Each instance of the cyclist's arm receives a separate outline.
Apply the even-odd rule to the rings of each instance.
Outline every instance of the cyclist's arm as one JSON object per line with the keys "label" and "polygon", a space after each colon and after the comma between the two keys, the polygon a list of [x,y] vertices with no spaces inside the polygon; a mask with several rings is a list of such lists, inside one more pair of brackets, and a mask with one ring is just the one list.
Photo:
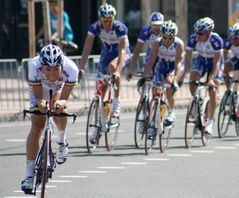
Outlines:
{"label": "cyclist's arm", "polygon": [[144,76],[147,76],[152,74],[152,69],[156,60],[156,59],[158,55],[159,49],[158,43],[159,42],[155,41],[152,46],[151,52],[150,55],[149,60],[145,67]]}
{"label": "cyclist's arm", "polygon": [[137,65],[137,61],[139,57],[139,55],[142,50],[144,43],[138,42],[137,42],[133,53],[133,57],[132,55],[129,71],[130,73],[134,73]]}
{"label": "cyclist's arm", "polygon": [[43,98],[42,85],[37,85],[35,86],[31,86],[35,97],[36,99],[36,104],[40,104],[42,102]]}
{"label": "cyclist's arm", "polygon": [[124,37],[119,40],[118,53],[117,67],[116,71],[119,72],[120,72],[121,69],[124,63],[126,53],[127,37]]}
{"label": "cyclist's arm", "polygon": [[80,70],[84,70],[86,64],[88,60],[89,55],[91,51],[94,41],[95,37],[92,35],[90,35],[88,34],[86,39],[85,42],[83,50],[81,59],[80,64]]}
{"label": "cyclist's arm", "polygon": [[220,67],[221,56],[221,52],[217,52],[219,53],[215,53],[213,61],[213,69],[210,77],[211,79],[215,79],[219,71]]}
{"label": "cyclist's arm", "polygon": [[181,75],[180,70],[182,63],[185,53],[184,48],[184,44],[185,43],[181,42],[177,45],[176,49],[176,53],[175,66],[175,75],[177,78],[178,80],[180,75]]}
{"label": "cyclist's arm", "polygon": [[229,51],[230,50],[225,49],[223,51],[224,58],[226,61]]}
{"label": "cyclist's arm", "polygon": [[185,74],[190,71],[191,63],[192,56],[193,50],[186,49],[185,62]]}

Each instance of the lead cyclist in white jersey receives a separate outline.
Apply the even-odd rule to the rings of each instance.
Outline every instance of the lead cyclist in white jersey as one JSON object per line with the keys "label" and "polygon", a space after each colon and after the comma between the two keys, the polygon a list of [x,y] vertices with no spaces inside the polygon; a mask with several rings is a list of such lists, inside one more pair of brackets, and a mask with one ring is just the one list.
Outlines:
{"label": "lead cyclist in white jersey", "polygon": [[[29,65],[29,73],[30,95],[30,109],[34,110],[38,110],[43,113],[47,112],[46,105],[46,101],[49,101],[49,91],[53,90],[53,97],[50,106],[57,114],[65,111],[67,107],[67,101],[73,88],[76,84],[78,79],[78,69],[75,63],[65,56],[59,47],[51,44],[50,44],[42,48],[40,55],[33,58]],[[29,191],[33,189],[34,168],[34,164],[39,148],[39,140],[45,125],[45,116],[39,115],[31,115],[31,129],[27,138],[26,149],[26,167],[25,178],[22,182],[22,191]],[[54,121],[57,129],[57,142],[59,146],[56,159],[57,164],[61,164],[66,161],[68,152],[68,144],[66,140],[66,133],[67,117],[54,117]]]}

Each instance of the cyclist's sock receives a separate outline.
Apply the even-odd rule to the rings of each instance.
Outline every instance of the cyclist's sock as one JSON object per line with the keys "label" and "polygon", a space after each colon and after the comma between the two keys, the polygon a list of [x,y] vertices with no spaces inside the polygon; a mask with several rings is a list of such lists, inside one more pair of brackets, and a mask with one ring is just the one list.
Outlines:
{"label": "cyclist's sock", "polygon": [[32,160],[27,160],[26,165],[26,169],[25,178],[32,177],[34,176],[34,162],[36,161]]}
{"label": "cyclist's sock", "polygon": [[65,146],[66,142],[66,130],[61,130],[57,129],[57,142],[59,143],[63,143]]}

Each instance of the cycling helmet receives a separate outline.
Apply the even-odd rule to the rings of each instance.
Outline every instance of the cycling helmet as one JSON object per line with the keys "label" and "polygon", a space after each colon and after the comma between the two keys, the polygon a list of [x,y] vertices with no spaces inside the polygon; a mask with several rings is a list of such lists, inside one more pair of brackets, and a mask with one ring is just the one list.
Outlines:
{"label": "cycling helmet", "polygon": [[196,23],[194,25],[194,30],[197,32],[208,32],[213,31],[214,27],[214,22],[211,18],[207,17],[203,18],[202,18],[196,21]]}
{"label": "cycling helmet", "polygon": [[162,13],[157,12],[153,12],[150,17],[150,24],[157,25],[161,25],[163,23],[164,19],[164,15],[160,14]]}
{"label": "cycling helmet", "polygon": [[111,5],[107,4],[104,4],[100,6],[98,10],[98,17],[105,18],[114,18],[116,16],[116,12],[115,8]]}
{"label": "cycling helmet", "polygon": [[41,64],[47,66],[52,67],[59,66],[60,64],[60,67],[63,63],[64,56],[62,51],[59,47],[55,45],[49,44],[41,49],[40,54],[40,60]]}
{"label": "cycling helmet", "polygon": [[172,37],[176,36],[178,32],[178,28],[176,24],[177,23],[175,23],[170,20],[168,21],[164,21],[162,25],[160,27],[160,31],[162,35],[168,36],[172,36]]}
{"label": "cycling helmet", "polygon": [[228,36],[230,37],[239,36],[239,23],[238,23],[234,24],[234,25],[229,27],[228,30]]}

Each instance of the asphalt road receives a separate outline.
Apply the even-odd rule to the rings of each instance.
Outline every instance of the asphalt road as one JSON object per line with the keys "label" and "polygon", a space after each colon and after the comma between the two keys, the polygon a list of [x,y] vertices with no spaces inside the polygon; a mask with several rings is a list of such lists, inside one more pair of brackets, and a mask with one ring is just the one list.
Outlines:
{"label": "asphalt road", "polygon": [[[121,114],[121,124],[117,147],[112,152],[107,152],[105,148],[103,138],[100,148],[92,155],[88,154],[85,147],[85,133],[86,117],[78,118],[77,122],[73,125],[70,123],[68,127],[69,157],[65,164],[56,167],[52,180],[47,184],[46,197],[51,198],[134,198],[142,197],[149,198],[159,197],[172,198],[226,198],[237,198],[239,194],[239,190],[238,186],[239,180],[239,137],[236,137],[234,126],[231,127],[227,138],[223,139],[218,139],[215,125],[213,137],[209,145],[204,148],[200,142],[194,147],[190,149],[186,149],[184,143],[184,126],[185,110],[177,110],[177,119],[171,136],[169,148],[165,153],[160,153],[158,149],[154,150],[152,154],[147,156],[144,154],[144,150],[139,150],[134,147],[133,135],[134,113],[125,113]],[[25,140],[30,128],[30,121],[23,122],[0,123],[0,168],[1,172],[0,197],[7,198],[31,197],[23,194],[20,190],[20,183],[24,176],[25,168]],[[54,133],[53,141],[54,143],[56,138]],[[37,197],[41,197],[38,192]]]}

